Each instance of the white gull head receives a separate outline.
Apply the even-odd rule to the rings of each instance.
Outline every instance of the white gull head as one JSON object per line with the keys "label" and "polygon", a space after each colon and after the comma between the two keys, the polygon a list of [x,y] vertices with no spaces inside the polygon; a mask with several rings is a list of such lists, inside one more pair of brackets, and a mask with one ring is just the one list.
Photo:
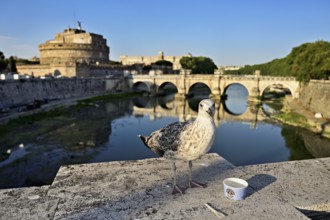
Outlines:
{"label": "white gull head", "polygon": [[198,112],[198,116],[205,117],[211,117],[213,118],[215,111],[215,105],[214,101],[213,101],[209,99],[205,99],[201,101],[200,100]]}

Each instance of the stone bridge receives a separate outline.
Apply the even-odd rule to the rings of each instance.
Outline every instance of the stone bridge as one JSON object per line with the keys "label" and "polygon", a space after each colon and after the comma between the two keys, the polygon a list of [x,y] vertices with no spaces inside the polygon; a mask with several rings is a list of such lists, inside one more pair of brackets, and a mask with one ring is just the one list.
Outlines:
{"label": "stone bridge", "polygon": [[133,75],[131,85],[133,89],[142,84],[146,87],[148,92],[152,95],[156,95],[161,92],[165,85],[172,84],[176,87],[178,91],[177,96],[181,96],[183,97],[189,94],[190,89],[198,83],[201,83],[207,86],[211,92],[210,96],[216,99],[220,99],[221,95],[225,94],[227,88],[233,84],[240,84],[247,89],[249,96],[249,100],[255,100],[258,96],[262,96],[266,88],[273,85],[281,84],[285,88],[289,89],[293,98],[299,98],[299,82],[292,77],[280,77],[262,76],[258,73],[254,75],[241,75],[201,74],[187,74],[187,71],[181,71],[181,73],[176,75]]}
{"label": "stone bridge", "polygon": [[[135,115],[143,115],[148,114],[152,120],[153,119],[164,117],[179,117],[179,121],[185,121],[197,117],[197,109],[190,105],[188,101],[183,99],[177,99],[155,103],[152,103],[152,100],[149,100],[149,102],[142,98],[142,99],[137,98],[133,100],[134,104],[133,113]],[[257,108],[253,105],[248,105],[245,112],[241,114],[233,114],[229,111],[227,109],[224,103],[217,99],[215,102],[216,111],[215,112],[214,119],[217,125],[218,125],[226,121],[242,121],[250,124],[251,127],[255,128],[258,121],[264,120],[269,117],[266,116],[261,108]]]}

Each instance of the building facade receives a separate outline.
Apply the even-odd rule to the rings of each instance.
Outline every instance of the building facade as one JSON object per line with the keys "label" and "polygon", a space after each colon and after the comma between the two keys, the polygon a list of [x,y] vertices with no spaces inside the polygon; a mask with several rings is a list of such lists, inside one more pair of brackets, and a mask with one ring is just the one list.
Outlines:
{"label": "building facade", "polygon": [[177,70],[181,69],[180,59],[183,57],[189,57],[193,56],[189,53],[187,55],[179,56],[164,56],[164,52],[162,51],[160,51],[157,56],[125,56],[127,55],[120,56],[120,62],[124,65],[130,65],[137,64],[150,65],[155,62],[161,60],[165,60],[173,63],[173,70]]}

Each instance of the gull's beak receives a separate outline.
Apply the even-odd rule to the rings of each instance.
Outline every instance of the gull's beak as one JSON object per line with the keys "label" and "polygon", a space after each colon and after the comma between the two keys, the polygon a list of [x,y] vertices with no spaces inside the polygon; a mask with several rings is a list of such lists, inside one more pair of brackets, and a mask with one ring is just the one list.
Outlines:
{"label": "gull's beak", "polygon": [[210,107],[206,112],[212,117],[212,109]]}

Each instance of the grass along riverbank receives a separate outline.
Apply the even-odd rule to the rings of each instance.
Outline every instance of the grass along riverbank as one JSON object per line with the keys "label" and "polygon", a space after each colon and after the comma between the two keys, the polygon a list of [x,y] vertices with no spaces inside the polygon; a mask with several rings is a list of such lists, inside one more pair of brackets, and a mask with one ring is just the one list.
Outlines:
{"label": "grass along riverbank", "polygon": [[287,96],[285,98],[268,101],[266,103],[273,106],[280,106],[280,110],[278,110],[276,114],[271,114],[270,117],[285,124],[288,124],[297,127],[301,127],[309,130],[326,138],[330,138],[330,120],[323,118],[315,118],[314,115],[315,113],[309,111],[300,105],[299,101]]}

